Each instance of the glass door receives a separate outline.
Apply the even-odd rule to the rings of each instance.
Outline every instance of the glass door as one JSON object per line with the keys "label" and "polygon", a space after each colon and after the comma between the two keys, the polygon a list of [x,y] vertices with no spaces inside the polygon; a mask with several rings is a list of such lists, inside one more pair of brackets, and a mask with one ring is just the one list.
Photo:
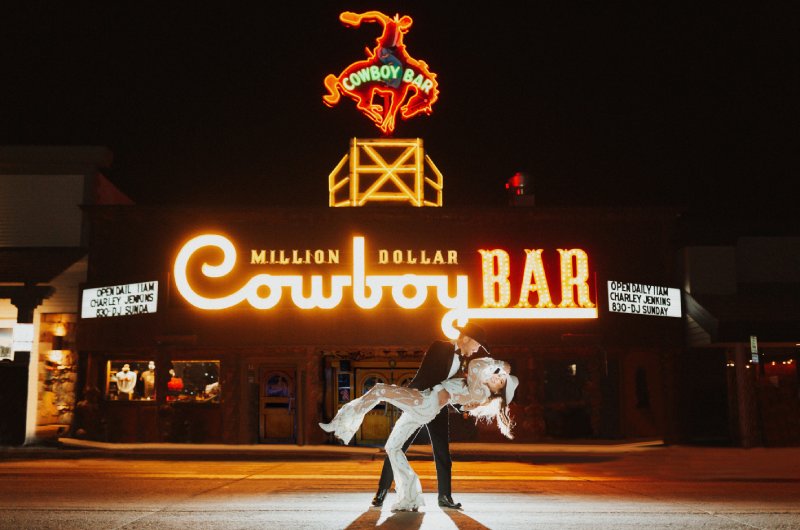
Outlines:
{"label": "glass door", "polygon": [[263,443],[279,443],[294,442],[296,438],[296,418],[295,395],[296,383],[293,370],[268,368],[262,368],[260,372],[259,395],[259,440]]}

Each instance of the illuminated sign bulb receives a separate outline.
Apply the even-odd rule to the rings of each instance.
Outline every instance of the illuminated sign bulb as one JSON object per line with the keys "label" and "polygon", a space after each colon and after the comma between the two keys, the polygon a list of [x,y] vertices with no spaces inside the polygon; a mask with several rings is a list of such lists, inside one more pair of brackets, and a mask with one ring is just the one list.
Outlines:
{"label": "illuminated sign bulb", "polygon": [[[590,301],[588,282],[589,277],[588,258],[587,254],[582,249],[573,249],[569,250],[561,249],[557,249],[561,256],[561,274],[562,296],[559,307],[594,307],[594,304]],[[577,304],[575,303],[574,296],[576,289],[578,300]]]}
{"label": "illuminated sign bulb", "polygon": [[530,293],[538,293],[538,301],[535,307],[542,307],[551,308],[556,306],[552,302],[550,293],[542,261],[542,255],[543,249],[525,249],[526,259],[525,263],[518,307],[531,307],[529,300]]}
{"label": "illuminated sign bulb", "polygon": [[508,253],[500,249],[489,250],[479,249],[482,258],[483,296],[484,302],[482,307],[507,307],[510,302],[510,283],[508,279],[510,274],[510,265]]}

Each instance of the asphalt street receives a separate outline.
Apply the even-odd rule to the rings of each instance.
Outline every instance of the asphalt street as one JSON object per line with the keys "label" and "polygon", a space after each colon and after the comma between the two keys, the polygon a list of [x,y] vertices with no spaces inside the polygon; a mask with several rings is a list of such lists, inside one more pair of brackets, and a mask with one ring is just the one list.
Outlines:
{"label": "asphalt street", "polygon": [[382,510],[369,507],[381,465],[378,452],[344,457],[287,458],[264,457],[235,461],[176,455],[158,460],[141,455],[61,458],[58,454],[5,456],[0,462],[0,529],[137,529],[188,528],[253,529],[257,528],[318,529],[455,529],[616,528],[800,528],[800,449],[724,449],[660,447],[636,451],[595,451],[496,456],[489,462],[475,457],[454,462],[453,497],[465,505],[462,511],[442,509],[436,505],[435,469],[427,454],[414,455],[412,464],[422,478],[427,504],[419,513],[391,513],[392,492]]}

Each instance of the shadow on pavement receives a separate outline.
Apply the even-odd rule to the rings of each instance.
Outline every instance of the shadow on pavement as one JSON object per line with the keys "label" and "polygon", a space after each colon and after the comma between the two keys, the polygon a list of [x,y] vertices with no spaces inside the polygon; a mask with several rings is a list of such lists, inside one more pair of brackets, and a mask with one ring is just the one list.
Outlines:
{"label": "shadow on pavement", "polygon": [[380,509],[369,509],[347,526],[347,530],[369,529],[378,528],[384,530],[418,530],[422,525],[424,514],[423,512],[395,512],[380,524],[379,523],[382,513]]}
{"label": "shadow on pavement", "polygon": [[491,530],[489,528],[462,512],[457,510],[450,510],[446,509],[442,511],[452,520],[456,527],[460,529],[479,530]]}

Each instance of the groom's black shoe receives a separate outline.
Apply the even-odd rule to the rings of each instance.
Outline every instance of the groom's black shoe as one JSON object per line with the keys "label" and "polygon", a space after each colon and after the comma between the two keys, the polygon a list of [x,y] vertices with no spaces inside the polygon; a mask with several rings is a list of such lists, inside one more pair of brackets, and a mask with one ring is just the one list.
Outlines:
{"label": "groom's black shoe", "polygon": [[438,506],[443,507],[454,509],[460,509],[462,505],[453,501],[451,495],[438,495]]}
{"label": "groom's black shoe", "polygon": [[379,489],[376,494],[371,503],[374,507],[381,507],[388,492],[388,489]]}

